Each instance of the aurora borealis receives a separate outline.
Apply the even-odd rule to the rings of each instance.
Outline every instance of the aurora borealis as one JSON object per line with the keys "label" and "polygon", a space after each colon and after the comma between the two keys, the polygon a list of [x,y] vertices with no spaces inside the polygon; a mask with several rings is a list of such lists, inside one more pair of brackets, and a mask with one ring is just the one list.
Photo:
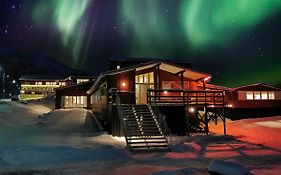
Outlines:
{"label": "aurora borealis", "polygon": [[111,57],[151,57],[156,58],[183,59],[188,62],[192,62],[195,69],[213,74],[213,82],[221,85],[234,86],[257,82],[266,82],[281,85],[281,61],[280,57],[281,27],[281,0],[214,0],[210,1],[202,0],[68,0],[36,0],[32,1],[18,0],[11,1],[3,0],[0,4],[1,11],[0,46],[14,48],[26,52],[39,52],[55,58],[73,67],[98,73],[106,69],[107,59]]}

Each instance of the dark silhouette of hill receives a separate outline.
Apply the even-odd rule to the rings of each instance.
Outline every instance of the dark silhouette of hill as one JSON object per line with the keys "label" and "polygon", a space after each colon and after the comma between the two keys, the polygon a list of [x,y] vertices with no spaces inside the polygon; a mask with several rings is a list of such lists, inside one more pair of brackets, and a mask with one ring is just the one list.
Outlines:
{"label": "dark silhouette of hill", "polygon": [[16,78],[17,78],[24,74],[30,74],[51,75],[65,76],[74,75],[87,75],[88,73],[74,69],[64,64],[57,61],[57,60],[40,55],[36,54],[22,54],[18,52],[14,51],[10,49],[0,47],[0,66],[5,68],[6,73],[10,74],[11,75]]}

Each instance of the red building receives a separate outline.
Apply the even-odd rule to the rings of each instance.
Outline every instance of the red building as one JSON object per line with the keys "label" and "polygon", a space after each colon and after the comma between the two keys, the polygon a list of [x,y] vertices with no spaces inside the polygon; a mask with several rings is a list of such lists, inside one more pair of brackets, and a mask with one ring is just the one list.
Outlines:
{"label": "red building", "polygon": [[199,107],[214,105],[223,105],[223,91],[218,91],[210,90],[207,92],[203,90],[206,82],[210,80],[211,76],[208,74],[192,70],[191,69],[168,63],[161,61],[153,61],[110,71],[100,74],[88,93],[91,99],[90,102],[90,107],[93,111],[100,119],[107,126],[108,130],[113,130],[115,122],[112,121],[117,117],[112,115],[109,111],[109,105],[113,103],[110,92],[112,88],[117,89],[121,104],[144,105],[157,106],[160,110],[162,114],[166,115],[166,120],[172,133],[185,134],[187,122],[186,118],[187,106]]}
{"label": "red building", "polygon": [[253,117],[257,117],[277,115],[281,115],[281,89],[269,84],[263,83],[259,83],[257,84],[252,84],[244,86],[228,89],[226,96],[227,96],[226,103],[227,108],[228,106],[229,116],[233,119],[248,118]]}

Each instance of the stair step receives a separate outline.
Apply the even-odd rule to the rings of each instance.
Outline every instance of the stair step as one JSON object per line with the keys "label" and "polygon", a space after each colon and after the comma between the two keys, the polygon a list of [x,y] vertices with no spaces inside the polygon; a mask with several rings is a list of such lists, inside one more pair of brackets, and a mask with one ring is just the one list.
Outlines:
{"label": "stair step", "polygon": [[142,141],[138,141],[140,140],[133,142],[127,142],[130,144],[137,144],[152,143],[163,144],[167,144],[167,141],[163,139],[161,140],[156,140]]}
{"label": "stair step", "polygon": [[139,145],[137,145],[131,146],[131,149],[140,148],[154,148],[152,147],[157,148],[163,147],[168,149],[168,145],[151,145],[147,146],[145,145],[141,145],[137,146]]}
{"label": "stair step", "polygon": [[131,137],[141,137],[142,136],[149,137],[152,136],[150,137],[157,136],[161,136],[164,134],[156,133],[158,134],[154,133],[156,134],[152,133],[154,134],[131,134]]}
{"label": "stair step", "polygon": [[159,125],[158,119],[156,119],[154,114],[150,107],[147,105],[123,105],[122,108],[124,116],[123,116],[126,121],[127,128],[128,130],[127,134],[131,134],[126,136],[126,139],[129,147],[133,150],[146,150],[157,149],[168,150],[168,145],[166,137],[163,134]]}

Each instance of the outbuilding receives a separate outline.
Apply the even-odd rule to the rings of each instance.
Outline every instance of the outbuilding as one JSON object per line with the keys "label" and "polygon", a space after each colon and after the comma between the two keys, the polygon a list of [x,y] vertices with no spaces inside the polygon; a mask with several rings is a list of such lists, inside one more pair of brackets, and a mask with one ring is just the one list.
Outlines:
{"label": "outbuilding", "polygon": [[77,84],[69,86],[61,87],[55,89],[55,93],[56,97],[55,107],[56,109],[65,108],[88,108],[90,103],[89,95],[85,92],[90,89],[94,82],[92,81],[86,81],[88,82],[84,82]]}

